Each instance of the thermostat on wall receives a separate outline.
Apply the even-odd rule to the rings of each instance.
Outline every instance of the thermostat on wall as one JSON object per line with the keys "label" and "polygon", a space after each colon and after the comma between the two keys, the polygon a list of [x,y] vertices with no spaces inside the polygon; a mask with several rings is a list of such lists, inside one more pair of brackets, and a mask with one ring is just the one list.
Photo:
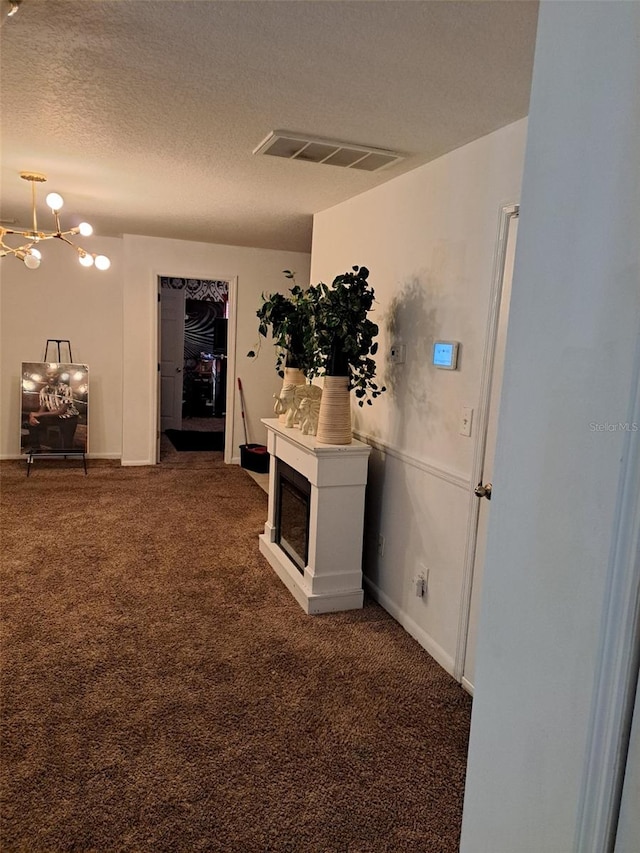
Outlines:
{"label": "thermostat on wall", "polygon": [[451,341],[435,341],[433,351],[433,366],[443,369],[455,370],[457,366],[459,343]]}

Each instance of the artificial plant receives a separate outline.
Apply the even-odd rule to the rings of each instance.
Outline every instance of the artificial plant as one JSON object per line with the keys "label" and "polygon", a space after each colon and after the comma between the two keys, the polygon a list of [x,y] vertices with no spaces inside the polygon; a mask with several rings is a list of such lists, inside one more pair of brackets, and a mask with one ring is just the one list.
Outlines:
{"label": "artificial plant", "polygon": [[311,377],[323,374],[330,376],[347,376],[360,406],[372,404],[372,400],[386,390],[385,386],[379,387],[375,381],[376,363],[372,357],[377,353],[378,344],[374,339],[378,333],[378,326],[367,317],[374,304],[374,291],[368,281],[369,271],[366,267],[353,266],[352,270],[336,277],[330,287],[322,282],[309,288],[305,293],[306,309],[311,322],[312,333],[308,334],[305,339],[308,349],[306,356],[307,364],[307,374]]}
{"label": "artificial plant", "polygon": [[[295,283],[295,275],[291,270],[284,270],[284,275],[294,282],[294,286],[285,294],[280,293],[262,294],[262,304],[256,313],[259,321],[258,332],[260,336],[266,338],[270,329],[273,342],[277,349],[276,369],[280,377],[284,376],[284,367],[300,369],[306,373],[312,366],[314,361],[313,357],[312,326],[310,318],[310,305],[306,291]],[[246,354],[253,359],[257,354],[255,349]],[[261,347],[259,339],[257,349]]]}

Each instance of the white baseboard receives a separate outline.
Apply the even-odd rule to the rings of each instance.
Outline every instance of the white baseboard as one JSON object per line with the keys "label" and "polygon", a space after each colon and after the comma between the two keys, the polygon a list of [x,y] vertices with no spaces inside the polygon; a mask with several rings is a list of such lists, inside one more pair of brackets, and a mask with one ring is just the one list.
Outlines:
{"label": "white baseboard", "polygon": [[157,462],[146,460],[121,460],[122,467],[130,467],[139,466],[137,467],[146,466],[155,466]]}
{"label": "white baseboard", "polygon": [[365,577],[364,584],[371,595],[436,661],[442,667],[453,677],[455,661],[453,657],[444,651],[439,644],[398,606],[370,580]]}
{"label": "white baseboard", "polygon": [[462,687],[472,696],[474,695],[474,686],[463,675],[461,682]]}

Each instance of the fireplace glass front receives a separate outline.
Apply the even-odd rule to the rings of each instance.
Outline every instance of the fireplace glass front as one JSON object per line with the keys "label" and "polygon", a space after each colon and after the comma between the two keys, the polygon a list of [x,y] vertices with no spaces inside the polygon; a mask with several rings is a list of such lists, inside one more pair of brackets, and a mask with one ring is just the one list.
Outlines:
{"label": "fireplace glass front", "polygon": [[308,549],[311,487],[309,481],[293,468],[277,458],[276,479],[276,542],[293,562],[302,574],[308,560]]}

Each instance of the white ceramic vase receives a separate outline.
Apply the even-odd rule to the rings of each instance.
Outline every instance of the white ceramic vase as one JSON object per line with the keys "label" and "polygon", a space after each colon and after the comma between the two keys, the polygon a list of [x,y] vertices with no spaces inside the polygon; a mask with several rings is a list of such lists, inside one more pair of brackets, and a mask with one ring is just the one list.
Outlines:
{"label": "white ceramic vase", "polygon": [[316,439],[319,443],[344,445],[352,443],[351,412],[351,403],[348,376],[325,376],[320,407]]}
{"label": "white ceramic vase", "polygon": [[[285,367],[282,389],[285,391],[292,388],[292,387],[306,384],[306,377],[303,370],[296,368]],[[278,419],[280,423],[285,423],[287,419],[287,412],[278,415]]]}

